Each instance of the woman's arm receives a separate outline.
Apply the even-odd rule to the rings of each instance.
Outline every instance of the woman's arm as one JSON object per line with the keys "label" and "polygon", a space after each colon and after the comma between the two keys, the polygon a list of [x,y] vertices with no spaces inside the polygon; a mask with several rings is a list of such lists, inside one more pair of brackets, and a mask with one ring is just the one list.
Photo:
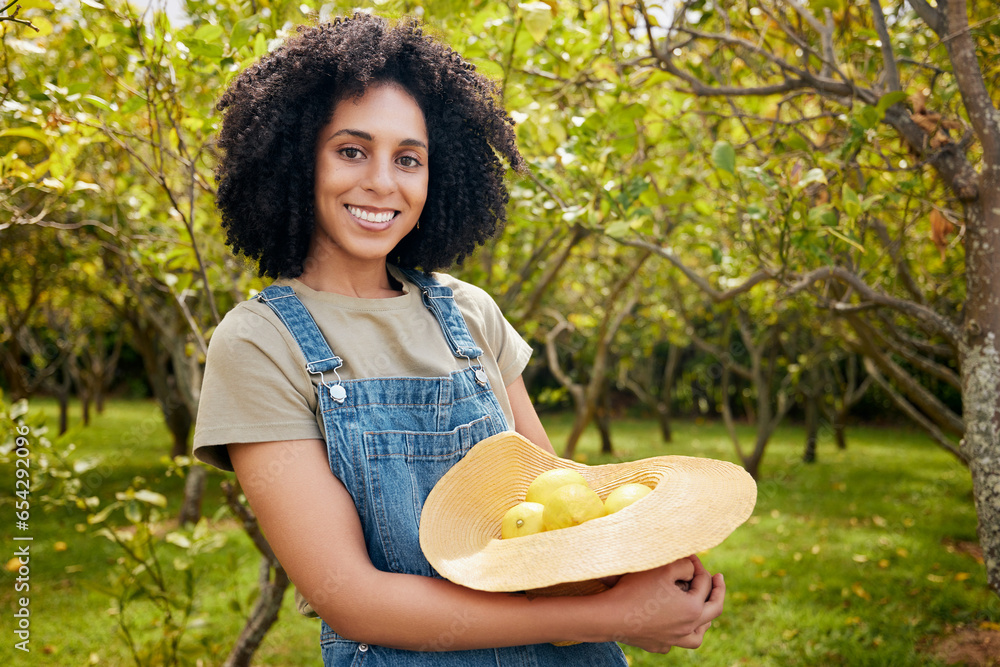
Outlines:
{"label": "woman's arm", "polygon": [[[346,638],[383,646],[415,650],[455,650],[570,640],[587,642],[617,640],[655,651],[665,651],[674,645],[698,646],[706,625],[722,611],[724,588],[688,558],[652,571],[626,576],[613,589],[593,597],[528,599],[524,596],[474,591],[440,579],[379,571],[370,563],[355,505],[344,485],[329,471],[325,446],[320,439],[229,445],[228,449],[240,483],[275,553],[299,590],[328,624]],[[683,591],[673,581],[692,580],[691,590]]]}
{"label": "woman's arm", "polygon": [[547,435],[527,392],[522,376],[518,376],[506,389],[514,419],[515,431],[539,447],[555,455],[554,449]]}

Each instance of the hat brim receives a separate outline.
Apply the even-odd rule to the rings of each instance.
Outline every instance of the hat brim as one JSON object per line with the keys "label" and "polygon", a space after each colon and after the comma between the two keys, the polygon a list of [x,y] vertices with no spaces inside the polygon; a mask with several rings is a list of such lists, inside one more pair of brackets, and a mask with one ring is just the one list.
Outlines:
{"label": "hat brim", "polygon": [[[504,432],[481,441],[440,479],[426,499],[420,521],[420,544],[426,559],[442,577],[472,589],[500,592],[525,591],[651,569],[718,545],[751,515],[756,499],[756,483],[742,467],[719,460],[681,456],[661,456],[629,462],[591,466],[556,457],[514,432]],[[500,539],[501,519],[509,508],[523,501],[529,484],[543,471],[559,467],[578,470],[602,499],[621,484],[636,482],[653,487],[653,491],[640,501],[613,514],[588,521],[577,526],[510,539]]]}

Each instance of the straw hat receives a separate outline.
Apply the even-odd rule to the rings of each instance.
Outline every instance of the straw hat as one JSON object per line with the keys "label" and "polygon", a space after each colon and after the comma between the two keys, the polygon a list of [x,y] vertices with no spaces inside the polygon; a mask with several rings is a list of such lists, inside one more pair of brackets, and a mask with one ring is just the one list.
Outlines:
{"label": "straw hat", "polygon": [[[595,579],[651,569],[717,545],[750,516],[756,500],[756,483],[742,467],[723,461],[681,456],[662,456],[624,463],[590,466],[552,456],[515,432],[504,432],[481,441],[440,479],[427,497],[420,521],[420,544],[426,558],[440,575],[463,586],[484,591],[532,591],[536,594],[587,594],[604,589]],[[577,526],[504,540],[500,539],[502,517],[509,508],[524,500],[527,488],[538,474],[558,466],[578,470],[602,499],[622,483],[639,482],[655,489],[635,505]]]}

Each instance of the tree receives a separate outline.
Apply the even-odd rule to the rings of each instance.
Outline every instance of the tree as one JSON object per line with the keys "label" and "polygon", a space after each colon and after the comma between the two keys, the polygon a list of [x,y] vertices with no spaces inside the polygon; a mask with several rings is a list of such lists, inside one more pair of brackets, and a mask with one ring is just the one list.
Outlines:
{"label": "tree", "polygon": [[[735,177],[771,178],[780,165],[808,160],[819,166],[785,170],[785,182],[821,184],[802,219],[813,223],[812,229],[779,220],[770,230],[755,229],[753,239],[765,278],[786,285],[789,294],[806,293],[831,314],[856,316],[847,320],[867,356],[869,371],[878,369],[899,397],[942,444],[950,444],[968,462],[974,483],[980,537],[991,587],[1000,592],[1000,426],[1000,265],[994,260],[1000,239],[1000,116],[985,82],[998,74],[986,64],[997,58],[996,17],[988,18],[990,2],[973,2],[974,14],[985,18],[971,23],[966,0],[940,0],[935,7],[923,0],[894,3],[887,14],[878,0],[721,2],[690,0],[669,17],[648,3],[637,6],[651,59],[640,64],[666,74],[677,89],[704,100],[702,108],[749,153],[754,147],[778,154],[754,174],[732,169]],[[947,365],[924,355],[924,349],[950,348],[961,379],[963,409],[961,416],[923,388],[913,373],[872,347],[873,327],[908,351],[922,367],[943,376]],[[929,216],[937,248],[965,284],[947,280],[944,273],[913,265],[918,255],[909,221],[916,215]],[[948,244],[948,217],[960,221],[965,246]],[[816,232],[841,243],[815,253]],[[906,321],[904,326],[873,313],[888,308]],[[769,221],[750,205],[739,205],[739,214]],[[870,243],[883,245],[883,256],[865,255]],[[913,196],[933,204],[912,207]],[[715,157],[728,160],[724,143]],[[931,292],[934,283],[945,283],[943,291]]]}

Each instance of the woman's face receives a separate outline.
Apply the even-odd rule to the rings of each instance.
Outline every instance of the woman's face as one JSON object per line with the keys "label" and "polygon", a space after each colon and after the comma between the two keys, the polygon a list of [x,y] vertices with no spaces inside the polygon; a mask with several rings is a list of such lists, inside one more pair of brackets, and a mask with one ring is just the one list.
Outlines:
{"label": "woman's face", "polygon": [[428,174],[428,137],[423,113],[414,99],[400,87],[391,83],[369,88],[362,97],[342,100],[336,106],[331,120],[319,133],[316,152],[315,179],[315,228],[311,254],[318,250],[323,262],[383,261],[397,244],[417,223],[427,196]]}

